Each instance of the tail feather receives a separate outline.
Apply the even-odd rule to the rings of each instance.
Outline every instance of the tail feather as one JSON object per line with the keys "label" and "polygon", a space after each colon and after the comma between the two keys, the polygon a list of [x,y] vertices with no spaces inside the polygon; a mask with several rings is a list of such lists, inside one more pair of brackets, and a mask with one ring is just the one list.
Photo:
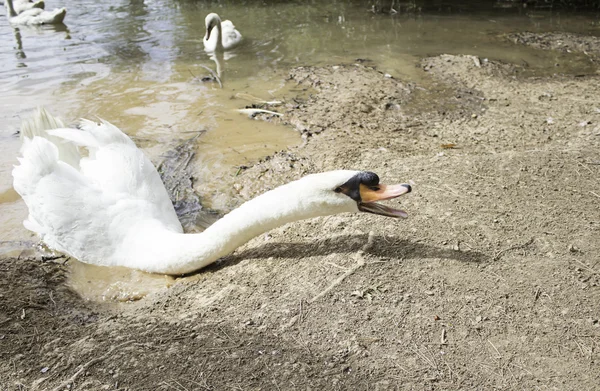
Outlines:
{"label": "tail feather", "polygon": [[101,120],[100,124],[90,120],[82,119],[80,123],[81,129],[87,133],[91,134],[97,141],[101,145],[106,145],[114,143],[135,146],[132,140],[118,128],[107,121]]}
{"label": "tail feather", "polygon": [[21,138],[32,138],[35,136],[40,136],[45,137],[46,133],[46,130],[65,127],[64,123],[58,118],[51,115],[43,108],[39,107],[32,117],[24,119],[21,124]]}
{"label": "tail feather", "polygon": [[47,133],[58,138],[64,143],[66,142],[70,142],[78,146],[90,148],[96,148],[100,146],[99,142],[94,136],[94,135],[88,132],[76,129],[66,128],[61,128],[59,129],[51,129]]}
{"label": "tail feather", "polygon": [[59,159],[78,169],[81,156],[77,148],[77,146],[51,134],[51,130],[65,127],[64,123],[58,118],[51,115],[43,108],[38,108],[32,117],[23,120],[21,127],[21,136],[24,142],[21,150],[23,153],[27,145],[26,140],[36,137],[42,137],[48,140],[55,145],[58,150]]}
{"label": "tail feather", "polygon": [[15,190],[24,198],[33,193],[35,188],[41,179],[55,170],[59,160],[59,151],[55,144],[44,138],[36,135],[33,139],[24,139],[23,153],[23,157],[19,158],[20,165],[14,167],[12,174],[14,179],[13,184]]}
{"label": "tail feather", "polygon": [[81,130],[77,129],[65,128],[53,129],[47,132],[51,135],[69,141],[77,145],[93,149],[110,144],[125,144],[135,146],[131,139],[119,129],[115,126],[105,121],[98,123],[89,120],[83,119],[80,122]]}
{"label": "tail feather", "polygon": [[55,13],[49,22],[46,23],[53,24],[58,24],[63,22],[66,15],[66,8],[60,8],[62,9],[55,10]]}

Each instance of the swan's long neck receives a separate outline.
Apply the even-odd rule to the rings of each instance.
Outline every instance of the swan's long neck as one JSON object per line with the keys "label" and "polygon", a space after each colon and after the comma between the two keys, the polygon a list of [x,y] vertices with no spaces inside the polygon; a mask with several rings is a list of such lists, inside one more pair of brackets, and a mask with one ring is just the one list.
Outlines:
{"label": "swan's long neck", "polygon": [[303,184],[296,181],[270,191],[242,205],[225,216],[200,234],[182,234],[169,231],[161,227],[150,227],[142,224],[136,232],[136,237],[127,241],[133,245],[135,254],[127,254],[130,260],[137,259],[136,264],[127,265],[150,272],[172,274],[184,274],[201,268],[230,253],[238,247],[260,234],[287,223],[314,217],[352,211],[346,206],[321,208],[320,200],[303,196]]}
{"label": "swan's long neck", "polygon": [[12,0],[5,0],[8,10],[8,15],[9,17],[13,17],[17,16],[17,14],[14,9]]}
{"label": "swan's long neck", "polygon": [[221,20],[218,17],[217,19],[217,27],[216,25],[218,35],[217,36],[217,41],[216,50],[221,51],[225,50],[224,49],[223,43],[222,40],[223,39],[222,28]]}

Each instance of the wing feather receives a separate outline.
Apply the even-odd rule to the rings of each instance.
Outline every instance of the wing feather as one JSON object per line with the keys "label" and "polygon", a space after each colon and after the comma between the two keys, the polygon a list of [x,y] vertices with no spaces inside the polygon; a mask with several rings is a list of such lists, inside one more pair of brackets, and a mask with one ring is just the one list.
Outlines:
{"label": "wing feather", "polygon": [[[166,190],[157,171],[150,161],[125,133],[107,122],[97,123],[83,120],[82,130],[65,128],[61,121],[51,116],[43,110],[39,110],[33,120],[27,122],[20,162],[13,170],[14,188],[23,198],[29,209],[29,216],[24,223],[25,227],[39,234],[48,246],[71,255],[83,261],[90,256],[94,257],[93,263],[101,263],[102,259],[109,258],[130,230],[150,221],[175,232],[183,232]],[[89,157],[80,157],[76,145],[89,149]],[[73,165],[73,151],[77,151],[78,163]],[[67,160],[63,159],[62,151],[67,151]],[[60,127],[51,130],[47,128],[52,126]]]}

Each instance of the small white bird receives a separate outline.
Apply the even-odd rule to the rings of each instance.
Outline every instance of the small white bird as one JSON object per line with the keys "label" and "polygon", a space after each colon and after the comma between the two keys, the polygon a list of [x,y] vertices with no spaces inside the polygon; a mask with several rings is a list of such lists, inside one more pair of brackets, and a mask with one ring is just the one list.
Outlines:
{"label": "small white bird", "polygon": [[[242,36],[230,20],[221,21],[220,17],[215,13],[210,13],[205,19],[206,32],[203,41],[206,52],[213,52],[219,50],[228,50],[233,48],[240,44],[242,40]],[[215,34],[212,29],[217,28],[217,33]]]}
{"label": "small white bird", "polygon": [[[411,191],[410,185],[404,184],[387,186],[379,183],[379,177],[373,172],[341,170],[309,175],[262,194],[229,213],[199,234],[184,234],[166,190],[155,167],[129,137],[108,122],[97,123],[85,120],[81,123],[82,130],[62,128],[62,122],[41,109],[32,118],[23,122],[21,132],[24,141],[20,163],[13,171],[13,186],[28,206],[29,215],[24,224],[26,228],[38,234],[46,245],[87,263],[108,266],[123,266],[156,273],[183,274],[197,270],[228,254],[257,235],[289,222],[346,212],[367,212],[390,217],[407,217],[406,212],[375,203],[380,200],[392,199]],[[79,154],[77,146],[87,147],[89,154],[84,157]]]}
{"label": "small white bird", "polygon": [[66,8],[56,9],[52,11],[48,11],[38,8],[34,8],[17,13],[13,4],[13,0],[5,0],[5,4],[8,10],[7,16],[10,23],[16,25],[31,25],[54,24],[59,24],[63,22],[66,14]]}

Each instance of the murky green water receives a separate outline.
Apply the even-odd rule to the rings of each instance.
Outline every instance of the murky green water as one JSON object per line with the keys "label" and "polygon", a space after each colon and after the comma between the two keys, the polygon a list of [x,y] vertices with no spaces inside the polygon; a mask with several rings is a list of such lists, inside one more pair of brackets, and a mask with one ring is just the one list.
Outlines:
{"label": "murky green water", "polygon": [[[250,120],[234,111],[248,103],[234,96],[238,93],[246,93],[267,100],[285,95],[283,78],[291,66],[339,63],[362,58],[370,59],[383,70],[401,78],[416,80],[421,74],[415,66],[420,57],[444,53],[469,54],[512,62],[528,64],[533,73],[556,72],[554,64],[561,63],[561,72],[594,73],[595,68],[584,55],[539,51],[513,45],[501,38],[502,34],[519,31],[565,31],[599,35],[594,16],[572,15],[520,9],[479,9],[439,5],[417,12],[388,15],[371,13],[367,1],[345,2],[252,2],[143,1],[47,0],[47,9],[67,6],[66,26],[12,27],[4,21],[0,25],[0,241],[30,239],[21,224],[27,209],[12,189],[10,172],[19,148],[19,140],[14,134],[22,117],[41,104],[70,123],[81,117],[99,117],[109,120],[132,136],[156,161],[165,150],[199,130],[207,130],[199,149],[199,176],[207,195],[211,194],[210,179],[220,175],[234,175],[236,165],[245,164],[274,151],[299,142],[299,134],[287,128]],[[203,51],[204,17],[208,12],[217,12],[225,19],[231,19],[244,37],[244,43],[220,62],[225,86],[194,81],[194,77],[209,74],[201,65],[213,68],[217,65]]]}

